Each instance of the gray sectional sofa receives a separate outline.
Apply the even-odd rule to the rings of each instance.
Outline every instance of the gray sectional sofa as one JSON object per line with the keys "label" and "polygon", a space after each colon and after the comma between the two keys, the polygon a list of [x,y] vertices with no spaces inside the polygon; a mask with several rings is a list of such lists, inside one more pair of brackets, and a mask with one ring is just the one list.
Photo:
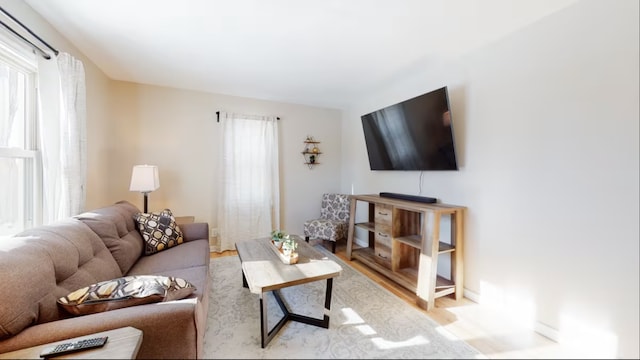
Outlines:
{"label": "gray sectional sofa", "polygon": [[[0,353],[122,327],[131,326],[143,331],[143,340],[137,358],[202,358],[203,342],[206,325],[210,282],[208,223],[180,224],[185,242],[151,255],[143,255],[143,241],[133,216],[141,210],[129,202],[122,201],[113,205],[87,212],[53,224],[29,229],[0,244]],[[196,291],[184,299],[126,307],[87,315],[75,316],[66,312],[57,304],[57,300],[75,290],[98,282],[121,277],[127,275],[163,275],[185,279],[196,287]]]}

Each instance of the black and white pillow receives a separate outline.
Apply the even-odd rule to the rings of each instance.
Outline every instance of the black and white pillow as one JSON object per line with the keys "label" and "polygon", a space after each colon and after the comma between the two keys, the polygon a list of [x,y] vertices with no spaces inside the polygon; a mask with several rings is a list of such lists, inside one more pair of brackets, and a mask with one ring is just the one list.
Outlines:
{"label": "black and white pillow", "polygon": [[145,243],[144,250],[144,255],[151,255],[163,250],[179,245],[184,241],[183,235],[170,209],[164,209],[163,211],[154,213],[137,213],[134,218]]}
{"label": "black and white pillow", "polygon": [[83,315],[106,311],[130,306],[181,299],[190,295],[196,290],[195,286],[183,279],[174,277],[147,275],[139,275],[137,276],[127,276],[96,283],[74,291],[65,296],[58,299],[57,303],[67,312],[74,315]]}

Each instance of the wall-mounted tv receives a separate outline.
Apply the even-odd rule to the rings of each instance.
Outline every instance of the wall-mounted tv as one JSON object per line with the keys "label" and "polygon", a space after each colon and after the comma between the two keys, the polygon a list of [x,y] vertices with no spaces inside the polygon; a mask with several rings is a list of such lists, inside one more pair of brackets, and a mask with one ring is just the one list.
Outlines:
{"label": "wall-mounted tv", "polygon": [[441,88],[367,114],[361,117],[369,160],[371,170],[458,170],[447,86]]}

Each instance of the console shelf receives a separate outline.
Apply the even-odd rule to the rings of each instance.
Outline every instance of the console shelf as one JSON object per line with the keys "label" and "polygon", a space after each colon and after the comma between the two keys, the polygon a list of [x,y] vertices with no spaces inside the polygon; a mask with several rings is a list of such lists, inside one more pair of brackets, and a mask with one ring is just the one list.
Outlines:
{"label": "console shelf", "polygon": [[[349,260],[355,259],[386,276],[400,285],[415,293],[418,297],[417,304],[428,310],[432,309],[436,298],[453,294],[456,300],[462,298],[463,286],[463,235],[464,207],[437,203],[426,203],[383,197],[376,195],[351,195],[350,220],[347,247],[347,256]],[[450,254],[451,265],[450,280],[437,274],[438,259],[442,254]],[[354,247],[355,228],[366,230],[368,237],[368,247]],[[368,221],[356,223],[356,211],[358,202],[368,203]],[[441,239],[440,222],[447,215],[450,219],[450,239]]]}

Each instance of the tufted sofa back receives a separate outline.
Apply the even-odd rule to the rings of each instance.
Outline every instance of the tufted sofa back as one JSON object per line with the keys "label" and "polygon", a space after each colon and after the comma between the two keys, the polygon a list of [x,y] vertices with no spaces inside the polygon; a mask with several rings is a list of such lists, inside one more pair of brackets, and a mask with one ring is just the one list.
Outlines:
{"label": "tufted sofa back", "polygon": [[140,212],[139,209],[128,201],[119,201],[113,205],[89,211],[74,217],[80,220],[88,226],[99,236],[110,251],[118,264],[122,273],[126,275],[131,268],[137,261],[143,253],[144,243],[139,231],[137,230],[134,215]]}
{"label": "tufted sofa back", "polygon": [[66,219],[50,225],[42,226],[27,230],[9,239],[0,242],[0,273],[2,277],[2,287],[0,291],[0,339],[15,335],[28,326],[61,319],[69,316],[57,307],[56,300],[72,291],[96,282],[115,278],[123,275],[119,266],[101,238],[79,219]]}

